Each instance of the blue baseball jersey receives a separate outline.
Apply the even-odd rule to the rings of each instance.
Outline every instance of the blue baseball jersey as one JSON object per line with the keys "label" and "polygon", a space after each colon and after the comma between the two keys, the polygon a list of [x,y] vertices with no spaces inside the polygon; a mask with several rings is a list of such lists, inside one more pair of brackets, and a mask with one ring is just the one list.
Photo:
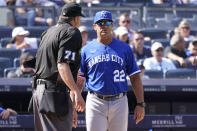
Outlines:
{"label": "blue baseball jersey", "polygon": [[127,91],[128,90],[128,86],[126,76],[128,75],[130,76],[140,72],[140,71],[136,63],[135,58],[131,49],[128,44],[125,43],[115,38],[113,38],[112,42],[108,45],[104,45],[100,43],[96,40],[94,40],[82,48],[81,53],[81,61],[80,72],[84,75],[81,75],[81,77],[85,77],[86,79],[85,87],[89,90],[105,95],[112,95]]}
{"label": "blue baseball jersey", "polygon": [[0,108],[0,113],[4,111],[5,109],[1,107]]}

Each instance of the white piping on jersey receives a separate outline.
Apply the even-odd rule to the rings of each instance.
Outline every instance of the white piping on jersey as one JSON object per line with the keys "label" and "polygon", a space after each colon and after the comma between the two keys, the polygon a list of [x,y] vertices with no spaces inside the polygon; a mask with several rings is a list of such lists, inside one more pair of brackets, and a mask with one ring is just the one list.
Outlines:
{"label": "white piping on jersey", "polygon": [[138,70],[129,75],[127,76],[132,76],[133,75],[141,72],[142,71]]}

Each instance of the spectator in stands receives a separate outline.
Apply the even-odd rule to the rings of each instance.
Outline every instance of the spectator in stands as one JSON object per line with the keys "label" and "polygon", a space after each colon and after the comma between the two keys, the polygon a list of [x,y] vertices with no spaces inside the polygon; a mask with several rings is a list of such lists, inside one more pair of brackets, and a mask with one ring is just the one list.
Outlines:
{"label": "spectator in stands", "polygon": [[128,31],[126,27],[121,26],[119,27],[114,31],[116,38],[124,42],[129,44],[130,42],[129,43]]}
{"label": "spectator in stands", "polygon": [[172,60],[176,66],[176,67],[193,67],[194,65],[192,66],[192,63],[195,63],[194,60],[189,58],[186,53],[186,47],[185,49],[186,45],[184,39],[181,35],[175,35],[171,38],[170,45],[171,46],[166,47],[165,52],[164,51],[165,57],[166,57]]}
{"label": "spectator in stands", "polygon": [[152,56],[151,52],[150,47],[146,46],[144,46],[144,37],[142,33],[140,32],[135,32],[133,36],[133,40],[131,44],[131,48],[132,48],[134,53],[136,57],[136,59],[137,61],[141,59],[146,59],[144,58],[152,57]]}
{"label": "spectator in stands", "polygon": [[126,27],[128,31],[129,41],[132,41],[133,39],[133,35],[135,31],[131,29],[131,20],[128,14],[126,13],[124,13],[120,15],[119,20],[119,26],[121,26]]}
{"label": "spectator in stands", "polygon": [[0,6],[7,6],[6,1],[4,0],[0,0]]}
{"label": "spectator in stands", "polygon": [[197,69],[197,38],[195,38],[191,43],[190,41],[189,46],[187,51],[186,52],[186,53],[189,58],[194,69]]}
{"label": "spectator in stands", "polygon": [[82,46],[86,45],[87,44],[88,36],[88,28],[85,26],[80,26],[79,28],[82,38]]}
{"label": "spectator in stands", "polygon": [[[54,0],[36,0],[36,4],[39,5],[47,7],[50,7],[46,9],[48,10],[44,12],[48,12],[47,13],[48,16],[50,12],[53,12],[54,13],[53,16],[55,20],[60,13],[61,12],[61,8],[56,4]],[[39,8],[40,9],[36,8],[39,13],[37,12],[38,15],[40,12],[40,17],[43,19],[45,18],[42,18],[44,15],[43,13],[45,9]],[[51,21],[47,24],[50,26],[52,26],[53,22],[53,19],[52,18],[48,18],[49,20],[47,21]],[[64,2],[60,0],[58,1],[61,1],[64,5]],[[51,16],[53,15],[51,14],[50,14]]]}
{"label": "spectator in stands", "polygon": [[187,53],[187,56],[197,56],[197,38],[196,38],[191,42],[190,41],[189,45],[188,49],[186,53]]}
{"label": "spectator in stands", "polygon": [[174,34],[172,35],[175,35],[180,34],[179,29],[180,28],[176,27],[174,29]]}
{"label": "spectator in stands", "polygon": [[194,4],[192,5],[196,4],[195,5],[197,4],[197,0],[188,0],[189,2],[189,4]]}
{"label": "spectator in stands", "polygon": [[10,115],[17,115],[17,112],[14,110],[9,108],[5,109],[1,107],[0,108],[0,117],[3,119],[8,119]]}
{"label": "spectator in stands", "polygon": [[12,32],[12,40],[11,42],[7,44],[6,48],[11,48],[20,49],[22,50],[26,48],[32,48],[36,49],[38,48],[37,43],[37,39],[35,38],[29,38],[25,36],[28,36],[30,34],[29,31],[26,30],[22,27],[15,27]]}
{"label": "spectator in stands", "polygon": [[152,3],[155,4],[163,4],[168,3],[174,6],[184,4],[189,4],[190,2],[190,0],[152,0]]}
{"label": "spectator in stands", "polygon": [[152,3],[155,4],[164,4],[164,1],[162,0],[152,0]]}
{"label": "spectator in stands", "polygon": [[155,42],[151,47],[151,52],[153,56],[154,57],[148,58],[147,57],[144,61],[144,65],[146,70],[161,70],[165,72],[165,71],[173,69],[176,69],[176,67],[172,61],[170,59],[166,58],[163,57],[163,51],[164,49],[161,43],[157,42]]}
{"label": "spectator in stands", "polygon": [[188,0],[171,0],[170,3],[171,1],[172,5],[176,6],[176,5],[189,4],[191,2]]}
{"label": "spectator in stands", "polygon": [[[16,6],[22,6],[17,8],[16,9],[16,24],[19,25],[35,26],[36,24],[41,25],[47,25],[51,26],[53,22],[54,21],[50,18],[46,18],[46,20],[43,16],[43,13],[41,9],[40,8],[36,8],[34,7],[38,5],[37,4],[36,1],[32,0],[17,0],[16,2]],[[24,7],[25,8],[22,8],[20,7]],[[25,7],[26,5],[28,7]],[[30,8],[31,7],[33,8]]]}
{"label": "spectator in stands", "polygon": [[194,39],[194,36],[190,35],[191,26],[190,25],[188,21],[184,20],[182,20],[179,25],[178,27],[180,35],[183,37],[187,45],[188,44],[190,44],[188,43]]}
{"label": "spectator in stands", "polygon": [[19,67],[14,71],[10,71],[7,76],[9,78],[25,77],[32,77],[34,73],[34,69],[32,68],[27,68],[24,66],[24,62],[33,58],[33,56],[29,53],[22,53],[22,55],[20,57],[20,67]]}
{"label": "spectator in stands", "polygon": [[137,64],[141,72],[140,73],[141,79],[149,79],[149,76],[148,76],[144,74],[145,72],[145,68],[143,64],[143,61],[138,61]]}
{"label": "spectator in stands", "polygon": [[[14,26],[15,22],[14,17],[14,8],[10,8],[8,7],[7,16],[7,25],[10,26]],[[0,6],[10,6],[14,6],[16,1],[17,0],[0,0]]]}

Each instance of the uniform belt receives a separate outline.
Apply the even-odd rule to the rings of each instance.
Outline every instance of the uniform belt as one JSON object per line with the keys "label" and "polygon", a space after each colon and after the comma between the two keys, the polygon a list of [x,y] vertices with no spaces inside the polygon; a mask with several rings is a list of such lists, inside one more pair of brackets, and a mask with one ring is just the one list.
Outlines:
{"label": "uniform belt", "polygon": [[53,81],[42,79],[37,79],[36,83],[37,81],[37,85],[42,85],[43,84],[47,87],[45,88],[53,89],[55,88],[53,88],[55,84],[56,88],[55,89],[56,91],[69,92],[69,89],[65,86],[66,85],[59,82]]}
{"label": "uniform belt", "polygon": [[37,81],[37,85],[44,84],[46,84],[46,80],[42,79],[37,79],[36,83]]}
{"label": "uniform belt", "polygon": [[126,92],[121,93],[114,95],[102,95],[97,93],[93,91],[88,91],[92,94],[93,94],[99,98],[107,101],[113,101],[118,99],[124,96],[125,94],[126,96]]}

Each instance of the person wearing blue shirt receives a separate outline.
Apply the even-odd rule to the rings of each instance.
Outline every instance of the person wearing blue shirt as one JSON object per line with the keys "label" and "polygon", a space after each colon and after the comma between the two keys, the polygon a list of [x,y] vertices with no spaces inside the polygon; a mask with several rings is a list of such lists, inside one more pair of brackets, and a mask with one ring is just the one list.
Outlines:
{"label": "person wearing blue shirt", "polygon": [[1,107],[0,108],[0,113],[4,111],[5,109]]}
{"label": "person wearing blue shirt", "polygon": [[136,120],[136,124],[140,122],[144,118],[145,112],[144,108],[145,106],[144,99],[144,95],[142,83],[140,76],[140,71],[137,65],[132,51],[129,45],[113,37],[113,30],[112,32],[113,25],[112,14],[108,11],[100,11],[96,13],[94,18],[94,22],[93,26],[97,33],[97,39],[91,42],[82,48],[81,53],[81,63],[79,75],[78,80],[78,85],[82,85],[85,80],[85,86],[88,90],[88,93],[86,101],[86,123],[87,131],[127,131],[128,119],[128,102],[126,94],[128,88],[126,76],[129,76],[137,101],[137,105],[134,111],[134,119]]}
{"label": "person wearing blue shirt", "polygon": [[9,108],[5,109],[1,107],[0,108],[0,118],[4,119],[8,119],[10,115],[17,115],[17,112],[12,109]]}

